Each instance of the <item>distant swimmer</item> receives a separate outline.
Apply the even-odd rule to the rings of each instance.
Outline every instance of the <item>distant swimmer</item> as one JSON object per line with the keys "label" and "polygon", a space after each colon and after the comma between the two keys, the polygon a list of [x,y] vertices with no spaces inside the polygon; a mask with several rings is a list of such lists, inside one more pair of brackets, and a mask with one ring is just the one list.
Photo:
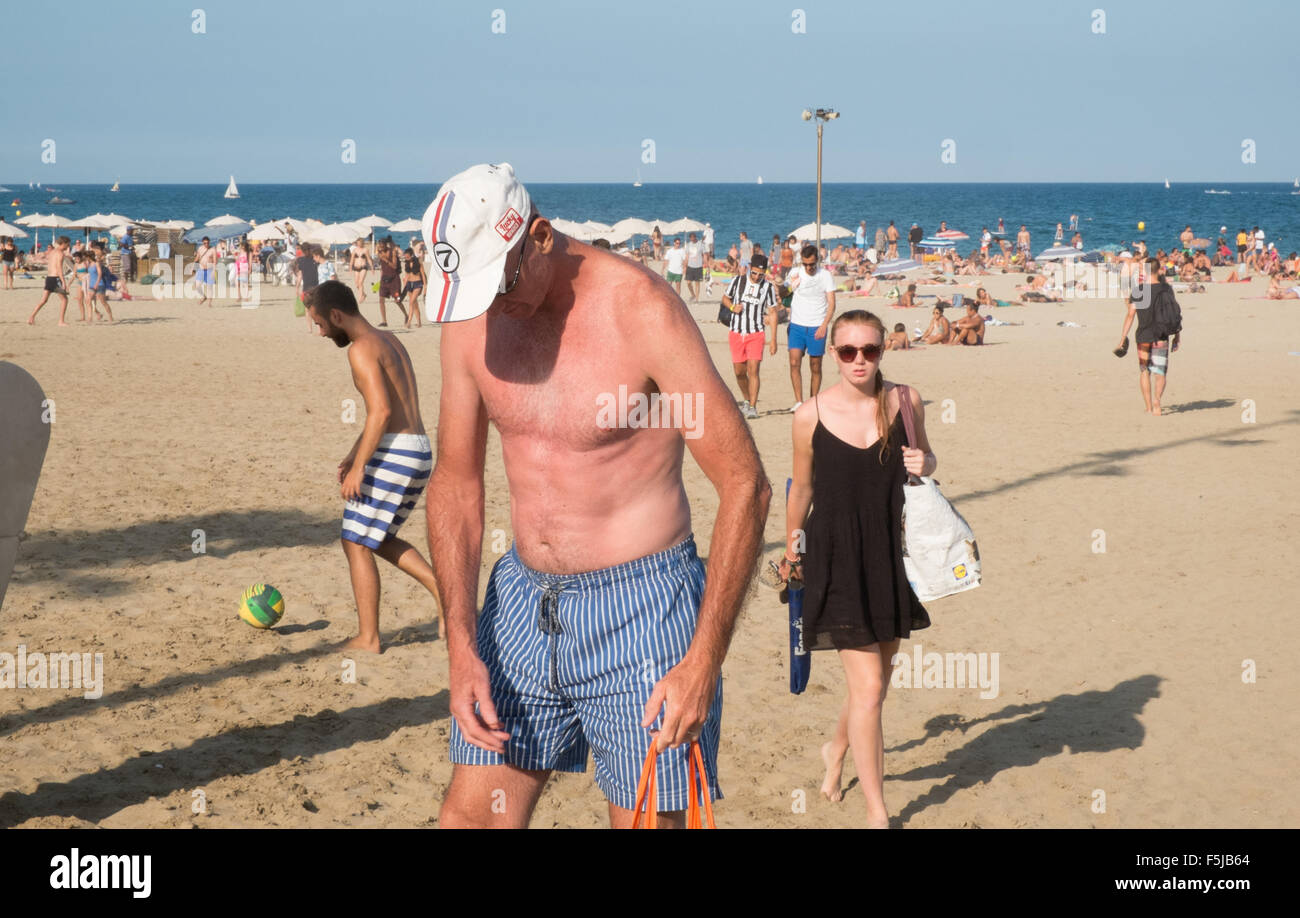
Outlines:
{"label": "distant swimmer", "polygon": [[[476,166],[447,181],[424,216],[424,233],[432,254],[427,316],[441,322],[442,391],[427,525],[447,622],[453,776],[439,816],[442,827],[525,827],[552,771],[583,772],[590,752],[613,827],[631,825],[640,771],[653,742],[658,749],[658,807],[667,823],[682,826],[688,801],[688,751],[698,739],[708,791],[717,798],[722,695],[721,668],[741,605],[756,569],[771,490],[751,434],[715,366],[692,314],[664,280],[628,259],[565,237],[540,215],[509,164]],[[476,614],[485,507],[485,465],[490,424],[498,429],[515,544],[493,566],[482,611]],[[708,557],[708,578],[695,546],[682,462],[687,448],[720,496]]]}
{"label": "distant swimmer", "polygon": [[431,447],[421,420],[415,374],[405,348],[392,333],[378,330],[360,314],[353,291],[344,283],[332,279],[308,290],[305,303],[310,321],[339,347],[347,349],[354,384],[366,403],[366,424],[338,469],[341,496],[347,501],[343,515],[341,541],[348,563],[359,619],[358,633],[344,648],[381,652],[378,626],[380,581],[375,554],[418,581],[436,597],[437,587],[433,570],[414,546],[395,535],[413,509],[429,478],[432,464]]}

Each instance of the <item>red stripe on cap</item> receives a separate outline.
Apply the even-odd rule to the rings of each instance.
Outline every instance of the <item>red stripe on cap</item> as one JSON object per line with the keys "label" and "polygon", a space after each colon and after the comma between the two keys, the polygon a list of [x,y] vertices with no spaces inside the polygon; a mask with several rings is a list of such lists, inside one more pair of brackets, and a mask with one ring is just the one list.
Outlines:
{"label": "red stripe on cap", "polygon": [[[450,275],[443,270],[443,286],[438,313],[435,321],[439,322],[443,321],[449,292],[451,287]],[[433,224],[431,244],[435,244],[441,240],[437,238],[438,228],[441,222],[443,208],[450,193],[445,193],[439,201]]]}

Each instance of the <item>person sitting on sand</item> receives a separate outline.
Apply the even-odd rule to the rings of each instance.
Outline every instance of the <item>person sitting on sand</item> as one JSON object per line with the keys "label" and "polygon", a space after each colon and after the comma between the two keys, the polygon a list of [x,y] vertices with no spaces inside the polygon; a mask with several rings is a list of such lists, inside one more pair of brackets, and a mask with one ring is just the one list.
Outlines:
{"label": "person sitting on sand", "polygon": [[431,446],[421,420],[416,379],[408,353],[394,334],[376,329],[361,315],[351,288],[335,279],[309,289],[304,300],[309,320],[340,348],[347,348],[352,378],[367,407],[364,428],[336,470],[342,498],[346,501],[340,539],[348,562],[359,622],[358,633],[344,647],[381,653],[379,626],[380,581],[375,554],[410,576],[437,598],[437,585],[432,568],[416,548],[396,535],[427,485],[432,465]]}
{"label": "person sitting on sand", "polygon": [[916,293],[917,285],[914,283],[908,285],[905,291],[890,305],[894,308],[911,308],[918,305]]}
{"label": "person sitting on sand", "polygon": [[945,306],[937,305],[933,308],[931,321],[925,332],[915,339],[915,343],[938,344],[946,342],[951,330],[949,320],[944,317]]}
{"label": "person sitting on sand", "polygon": [[896,323],[893,332],[887,336],[884,346],[886,350],[901,350],[910,349],[911,343],[907,335],[904,323]]}
{"label": "person sitting on sand", "polygon": [[953,323],[947,344],[980,345],[984,344],[985,321],[979,314],[974,302],[966,303],[966,314]]}
{"label": "person sitting on sand", "polygon": [[1224,283],[1248,283],[1251,279],[1249,265],[1244,261],[1234,266],[1232,271],[1220,282]]}
{"label": "person sitting on sand", "polygon": [[879,283],[878,279],[874,276],[868,273],[863,276],[861,276],[852,281],[847,296],[867,296],[878,294]]}
{"label": "person sitting on sand", "polygon": [[1279,300],[1296,299],[1300,299],[1300,286],[1293,286],[1286,288],[1282,288],[1277,277],[1270,278],[1270,284],[1266,296],[1270,299]]}

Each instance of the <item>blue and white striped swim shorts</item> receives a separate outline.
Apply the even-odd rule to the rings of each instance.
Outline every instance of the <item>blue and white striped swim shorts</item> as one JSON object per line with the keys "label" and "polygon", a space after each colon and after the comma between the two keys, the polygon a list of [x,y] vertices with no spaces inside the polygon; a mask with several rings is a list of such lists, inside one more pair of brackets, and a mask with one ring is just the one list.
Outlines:
{"label": "blue and white striped swim shorts", "polygon": [[[468,743],[453,718],[450,742],[451,762],[464,765],[512,765],[523,769],[585,772],[588,749],[594,754],[596,783],[611,803],[628,810],[634,808],[638,778],[651,741],[651,731],[640,726],[653,687],[685,654],[694,635],[706,575],[692,537],[667,550],[603,570],[569,575],[546,574],[524,566],[514,547],[494,565],[477,628],[478,653],[489,671],[491,696],[503,729],[510,733],[504,757]],[[684,810],[688,804],[688,745],[662,752],[657,771],[659,811]],[[722,681],[720,677],[700,740],[711,796],[720,799],[716,763],[720,736]]]}
{"label": "blue and white striped swim shorts", "polygon": [[428,482],[432,465],[432,453],[427,436],[407,433],[382,435],[375,453],[365,465],[361,500],[349,500],[345,505],[341,535],[343,539],[376,549],[388,538],[394,535],[407,518]]}

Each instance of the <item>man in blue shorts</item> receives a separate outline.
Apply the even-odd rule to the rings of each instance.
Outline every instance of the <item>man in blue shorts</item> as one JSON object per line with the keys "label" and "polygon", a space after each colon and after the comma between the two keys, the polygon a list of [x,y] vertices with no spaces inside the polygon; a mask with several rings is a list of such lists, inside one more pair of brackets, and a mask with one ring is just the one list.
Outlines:
{"label": "man in blue shorts", "polygon": [[[424,216],[423,231],[431,253],[426,315],[443,324],[440,344],[442,379],[436,462],[426,503],[430,548],[447,622],[453,775],[439,818],[443,827],[525,827],[552,771],[583,772],[590,751],[613,827],[631,824],[639,774],[652,742],[659,751],[657,810],[679,826],[688,803],[688,751],[698,739],[709,794],[719,796],[716,761],[720,738],[721,664],[759,554],[771,490],[751,435],[705,347],[697,322],[666,282],[633,261],[560,235],[537,211],[508,164],[475,166],[446,182]],[[486,507],[484,471],[490,421],[499,433],[515,544],[493,567],[481,613],[475,614]],[[681,466],[686,447],[720,493],[710,545],[707,580],[695,546]]]}
{"label": "man in blue shorts", "polygon": [[820,391],[822,358],[825,352],[827,332],[835,311],[835,285],[831,273],[824,267],[819,268],[819,256],[816,246],[806,244],[801,251],[801,265],[790,272],[788,283],[792,291],[788,335],[788,344],[791,380],[796,402],[790,411],[797,410],[803,401],[802,361],[805,353],[809,356],[810,374],[810,399]]}

